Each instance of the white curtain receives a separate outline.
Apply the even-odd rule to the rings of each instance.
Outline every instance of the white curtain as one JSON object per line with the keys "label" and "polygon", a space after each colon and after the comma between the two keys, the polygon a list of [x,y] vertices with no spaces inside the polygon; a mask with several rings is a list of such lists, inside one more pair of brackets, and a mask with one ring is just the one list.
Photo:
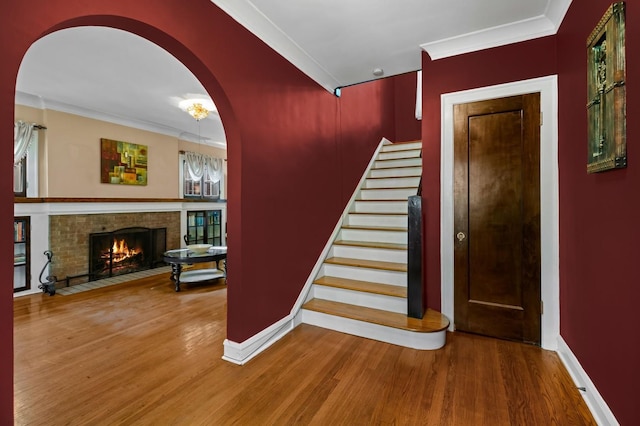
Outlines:
{"label": "white curtain", "polygon": [[204,172],[204,160],[202,155],[197,153],[191,152],[185,152],[185,158],[188,172],[192,180],[196,181],[202,179]]}
{"label": "white curtain", "polygon": [[223,172],[223,160],[218,158],[214,158],[210,156],[193,152],[185,152],[185,158],[188,172],[192,180],[200,180],[206,172],[212,181],[215,183],[219,182],[222,178]]}
{"label": "white curtain", "polygon": [[219,158],[208,157],[208,161],[206,162],[207,166],[207,171],[211,179],[215,183],[221,181],[223,174],[223,160]]}
{"label": "white curtain", "polygon": [[32,137],[34,128],[34,124],[26,123],[20,120],[20,121],[14,123],[14,165],[18,164],[26,155],[32,140]]}

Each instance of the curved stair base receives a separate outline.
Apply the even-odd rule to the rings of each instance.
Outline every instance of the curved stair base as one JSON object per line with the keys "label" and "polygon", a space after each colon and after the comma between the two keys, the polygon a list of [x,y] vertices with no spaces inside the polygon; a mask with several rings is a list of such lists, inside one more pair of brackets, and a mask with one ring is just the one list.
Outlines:
{"label": "curved stair base", "polygon": [[375,309],[359,307],[341,303],[314,299],[303,305],[301,321],[305,323],[345,333],[419,350],[434,350],[443,347],[446,342],[446,332],[449,325],[449,320],[439,312],[428,309],[423,319],[410,318],[405,315],[391,313]]}

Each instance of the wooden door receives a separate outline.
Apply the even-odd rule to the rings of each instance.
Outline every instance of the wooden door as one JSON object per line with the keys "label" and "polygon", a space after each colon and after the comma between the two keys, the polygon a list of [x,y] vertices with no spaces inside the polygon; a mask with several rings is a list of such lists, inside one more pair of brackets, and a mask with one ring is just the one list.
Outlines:
{"label": "wooden door", "polygon": [[454,106],[454,148],[455,152],[454,179],[455,233],[454,275],[455,329],[501,338],[540,344],[541,303],[540,288],[540,105],[539,93],[458,105]]}

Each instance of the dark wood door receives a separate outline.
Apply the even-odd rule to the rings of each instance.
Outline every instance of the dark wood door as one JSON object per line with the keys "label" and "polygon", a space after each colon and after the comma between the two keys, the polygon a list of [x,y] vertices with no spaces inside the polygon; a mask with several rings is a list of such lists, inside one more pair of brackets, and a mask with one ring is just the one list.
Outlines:
{"label": "dark wood door", "polygon": [[455,174],[454,179],[455,231],[454,286],[455,311],[454,318],[456,329],[501,338],[540,344],[541,303],[540,288],[540,131],[540,93],[536,93],[499,99],[456,105],[454,111]]}

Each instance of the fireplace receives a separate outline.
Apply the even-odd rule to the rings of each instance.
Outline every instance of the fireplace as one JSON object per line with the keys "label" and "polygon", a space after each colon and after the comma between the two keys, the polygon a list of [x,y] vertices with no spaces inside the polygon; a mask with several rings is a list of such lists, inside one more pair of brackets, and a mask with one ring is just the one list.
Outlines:
{"label": "fireplace", "polygon": [[89,240],[89,280],[96,280],[143,270],[150,269],[163,264],[163,254],[166,250],[166,228],[129,227],[109,232],[91,233]]}

